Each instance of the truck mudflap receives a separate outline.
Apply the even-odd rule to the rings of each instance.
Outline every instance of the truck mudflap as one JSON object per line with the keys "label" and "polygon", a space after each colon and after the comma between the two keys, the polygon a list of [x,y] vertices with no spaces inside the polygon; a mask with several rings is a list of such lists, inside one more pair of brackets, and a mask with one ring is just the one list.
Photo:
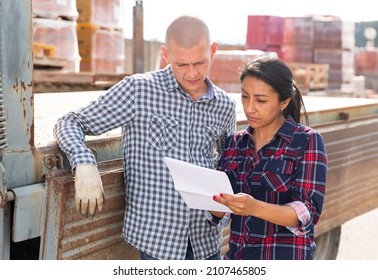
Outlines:
{"label": "truck mudflap", "polygon": [[46,190],[44,200],[45,205],[43,214],[45,223],[42,223],[41,236],[40,259],[56,259],[60,260],[85,259],[139,259],[139,253],[121,238],[124,217],[125,205],[125,190],[122,164],[122,160],[112,160],[99,163],[99,169],[103,184],[106,200],[102,211],[92,216],[84,215],[75,209],[75,197],[74,179],[70,169],[57,169],[50,172],[46,177]]}

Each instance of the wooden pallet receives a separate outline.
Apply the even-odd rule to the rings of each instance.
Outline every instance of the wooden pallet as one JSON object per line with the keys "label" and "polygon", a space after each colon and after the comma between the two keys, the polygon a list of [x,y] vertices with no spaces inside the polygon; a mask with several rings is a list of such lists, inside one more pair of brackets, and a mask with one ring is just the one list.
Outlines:
{"label": "wooden pallet", "polygon": [[51,70],[42,69],[38,70],[33,70],[33,88],[35,93],[62,92],[84,91],[97,90],[105,90],[109,88],[117,83],[125,77],[131,75],[126,73],[122,74],[97,74],[90,72],[68,73],[58,70]]}
{"label": "wooden pallet", "polygon": [[328,82],[328,78],[329,64],[324,64],[302,63],[289,63],[288,65],[291,69],[294,75],[294,79],[296,80],[298,84],[309,90],[323,90],[327,88]]}

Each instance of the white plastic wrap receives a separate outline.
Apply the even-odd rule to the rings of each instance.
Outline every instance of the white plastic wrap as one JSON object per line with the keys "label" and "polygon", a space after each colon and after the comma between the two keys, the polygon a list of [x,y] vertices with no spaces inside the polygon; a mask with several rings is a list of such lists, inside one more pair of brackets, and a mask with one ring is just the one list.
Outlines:
{"label": "white plastic wrap", "polygon": [[77,0],[77,8],[79,13],[79,17],[77,21],[81,23],[88,23],[99,26],[104,27],[122,29],[122,25],[123,11],[124,7],[123,0]]}
{"label": "white plastic wrap", "polygon": [[55,46],[55,55],[62,58],[67,59],[67,63],[63,70],[70,72],[80,72],[80,62],[81,58],[79,54],[78,43],[78,39],[76,29],[77,25],[76,22],[62,20],[58,20],[41,18],[33,18],[33,41],[36,42]]}
{"label": "white plastic wrap", "polygon": [[79,15],[77,9],[76,4],[76,0],[32,0],[32,6],[33,16],[36,17],[49,18],[53,19],[60,18],[64,18],[68,19],[72,21],[76,21]]}
{"label": "white plastic wrap", "polygon": [[79,24],[78,32],[79,46],[79,51],[82,57],[81,66],[81,71],[88,71],[96,73],[125,73],[125,43],[122,31],[118,30],[112,30],[102,29],[90,24]]}

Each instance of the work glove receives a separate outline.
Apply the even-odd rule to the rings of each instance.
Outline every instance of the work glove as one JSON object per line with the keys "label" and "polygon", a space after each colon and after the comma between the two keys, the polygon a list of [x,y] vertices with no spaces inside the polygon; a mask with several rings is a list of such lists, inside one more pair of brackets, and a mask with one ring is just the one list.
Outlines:
{"label": "work glove", "polygon": [[102,182],[99,172],[96,166],[91,164],[80,164],[76,166],[75,179],[75,199],[76,209],[83,214],[87,214],[94,215],[96,211],[101,212],[105,200]]}

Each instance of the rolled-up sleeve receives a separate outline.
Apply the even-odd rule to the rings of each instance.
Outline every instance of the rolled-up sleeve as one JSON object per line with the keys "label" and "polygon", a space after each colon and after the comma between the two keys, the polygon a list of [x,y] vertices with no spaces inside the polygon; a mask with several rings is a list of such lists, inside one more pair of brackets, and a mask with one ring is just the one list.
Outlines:
{"label": "rolled-up sleeve", "polygon": [[293,208],[297,215],[298,219],[299,222],[297,226],[293,227],[289,226],[287,228],[294,234],[298,236],[302,236],[306,234],[309,230],[306,227],[306,225],[309,225],[309,221],[311,220],[311,216],[305,204],[299,201],[295,201],[290,203],[286,204]]}
{"label": "rolled-up sleeve", "polygon": [[295,231],[292,227],[290,230],[298,235],[298,231],[304,234],[314,227],[318,221],[322,212],[326,185],[327,169],[327,155],[324,141],[321,135],[313,130],[308,134],[309,138],[307,147],[299,164],[295,177],[293,189],[293,202],[289,204],[296,212],[298,216],[299,223]]}

